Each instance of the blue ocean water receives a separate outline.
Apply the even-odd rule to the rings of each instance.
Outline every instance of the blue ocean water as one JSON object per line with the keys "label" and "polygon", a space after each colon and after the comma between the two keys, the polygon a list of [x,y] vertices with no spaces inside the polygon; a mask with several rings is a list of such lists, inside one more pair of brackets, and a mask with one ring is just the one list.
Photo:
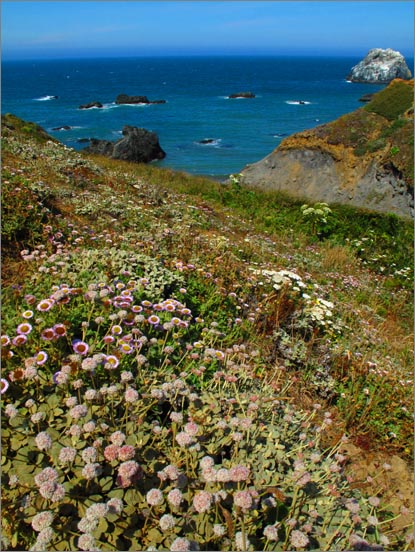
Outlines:
{"label": "blue ocean water", "polygon": [[[384,86],[350,83],[346,81],[347,72],[361,60],[357,58],[267,57],[145,57],[116,59],[89,59],[2,62],[2,113],[10,112],[24,119],[38,123],[52,135],[75,150],[86,146],[79,139],[92,137],[111,140],[120,139],[122,127],[127,124],[155,131],[167,156],[157,165],[221,179],[242,169],[246,164],[256,162],[272,151],[287,135],[325,123],[362,106],[358,100],[362,95],[380,90]],[[117,106],[114,102],[119,93],[145,95],[151,100],[167,100],[164,104]],[[250,90],[256,97],[252,99],[228,99],[229,94]],[[80,110],[79,105],[98,100],[105,106],[101,109]],[[52,131],[52,128],[69,125],[71,130]],[[199,142],[206,139],[213,140],[205,145]]]}

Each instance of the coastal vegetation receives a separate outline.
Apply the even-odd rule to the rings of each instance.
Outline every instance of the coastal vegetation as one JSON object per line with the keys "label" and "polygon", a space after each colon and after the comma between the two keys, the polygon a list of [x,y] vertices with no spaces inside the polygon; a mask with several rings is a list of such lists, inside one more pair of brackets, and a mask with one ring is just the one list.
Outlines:
{"label": "coastal vegetation", "polygon": [[409,550],[413,548],[412,504],[410,469],[413,439],[413,224],[406,218],[333,204],[318,218],[321,205],[308,205],[316,216],[305,216],[304,199],[242,187],[236,174],[225,184],[165,169],[78,153],[55,141],[34,125],[7,114],[2,119],[2,451],[3,490],[2,541],[3,550]]}

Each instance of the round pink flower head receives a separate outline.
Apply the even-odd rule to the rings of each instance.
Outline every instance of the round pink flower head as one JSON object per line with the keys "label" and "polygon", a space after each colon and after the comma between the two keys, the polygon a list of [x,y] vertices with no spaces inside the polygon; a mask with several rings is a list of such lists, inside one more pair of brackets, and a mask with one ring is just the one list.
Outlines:
{"label": "round pink flower head", "polygon": [[193,506],[198,513],[206,512],[211,507],[212,501],[212,494],[206,491],[201,491],[197,493],[196,493],[193,499]]}
{"label": "round pink flower head", "polygon": [[178,489],[173,489],[167,494],[167,499],[170,504],[175,507],[179,507],[181,503],[183,500],[183,496],[182,492]]}
{"label": "round pink flower head", "polygon": [[37,446],[39,450],[49,450],[52,446],[52,440],[48,433],[46,432],[41,432],[36,436],[35,440],[36,446]]}
{"label": "round pink flower head", "polygon": [[252,506],[253,502],[252,497],[249,491],[237,491],[234,495],[234,502],[235,506],[239,507],[243,510],[249,510]]}
{"label": "round pink flower head", "polygon": [[158,489],[153,488],[149,491],[148,492],[146,496],[147,503],[152,506],[156,506],[161,504],[163,501],[163,496],[162,492]]}
{"label": "round pink flower head", "polygon": [[293,530],[291,534],[291,543],[294,548],[304,548],[308,545],[309,541],[309,540],[308,536],[304,533],[298,530]]}
{"label": "round pink flower head", "polygon": [[179,537],[174,540],[170,546],[170,551],[173,552],[185,552],[190,550],[190,545],[191,545],[190,541],[185,538]]}

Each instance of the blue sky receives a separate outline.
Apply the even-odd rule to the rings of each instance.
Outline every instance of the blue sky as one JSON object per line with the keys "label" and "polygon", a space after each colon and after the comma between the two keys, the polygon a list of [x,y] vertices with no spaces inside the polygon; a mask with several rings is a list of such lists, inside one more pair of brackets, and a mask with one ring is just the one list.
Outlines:
{"label": "blue sky", "polygon": [[278,1],[167,1],[49,1],[43,2],[14,0],[1,2],[2,22],[2,56],[4,60],[13,59],[161,55],[246,54],[273,55],[343,55],[364,56],[372,47],[391,48],[413,58],[414,26],[414,2],[408,1]]}

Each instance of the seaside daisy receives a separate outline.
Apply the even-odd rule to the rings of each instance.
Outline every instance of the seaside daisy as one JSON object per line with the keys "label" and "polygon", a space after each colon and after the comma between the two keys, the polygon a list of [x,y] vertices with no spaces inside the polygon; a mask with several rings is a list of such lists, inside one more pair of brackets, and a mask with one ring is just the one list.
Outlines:
{"label": "seaside daisy", "polygon": [[88,344],[80,340],[74,340],[72,343],[75,353],[82,355],[86,355],[88,352],[89,348]]}
{"label": "seaside daisy", "polygon": [[66,327],[64,324],[58,323],[54,325],[52,329],[57,337],[62,337],[66,335]]}
{"label": "seaside daisy", "polygon": [[109,355],[105,357],[105,361],[104,368],[109,369],[115,369],[118,367],[119,363],[119,361],[117,357],[113,355]]}
{"label": "seaside daisy", "polygon": [[27,341],[27,336],[23,334],[19,334],[12,339],[12,344],[16,346],[20,346],[25,344]]}
{"label": "seaside daisy", "polygon": [[31,332],[33,328],[31,324],[27,322],[22,322],[24,323],[19,324],[16,329],[17,334],[22,334],[27,335]]}
{"label": "seaside daisy", "polygon": [[34,316],[34,312],[33,311],[28,309],[29,310],[25,310],[22,314],[22,317],[26,319],[29,319],[33,317]]}
{"label": "seaside daisy", "polygon": [[47,328],[41,331],[41,338],[46,341],[48,341],[53,340],[56,336],[55,331],[52,329],[54,328]]}
{"label": "seaside daisy", "polygon": [[156,325],[160,323],[160,319],[159,317],[155,315],[152,315],[147,318],[148,322],[152,325]]}
{"label": "seaside daisy", "polygon": [[2,335],[1,338],[1,346],[4,347],[10,344],[11,340],[10,340],[9,336],[5,335]]}
{"label": "seaside daisy", "polygon": [[0,383],[1,394],[5,393],[9,387],[9,384],[7,380],[3,378],[1,378]]}
{"label": "seaside daisy", "polygon": [[38,303],[37,307],[36,307],[38,311],[42,312],[46,312],[50,310],[52,307],[54,303],[54,301],[50,299],[43,299]]}

